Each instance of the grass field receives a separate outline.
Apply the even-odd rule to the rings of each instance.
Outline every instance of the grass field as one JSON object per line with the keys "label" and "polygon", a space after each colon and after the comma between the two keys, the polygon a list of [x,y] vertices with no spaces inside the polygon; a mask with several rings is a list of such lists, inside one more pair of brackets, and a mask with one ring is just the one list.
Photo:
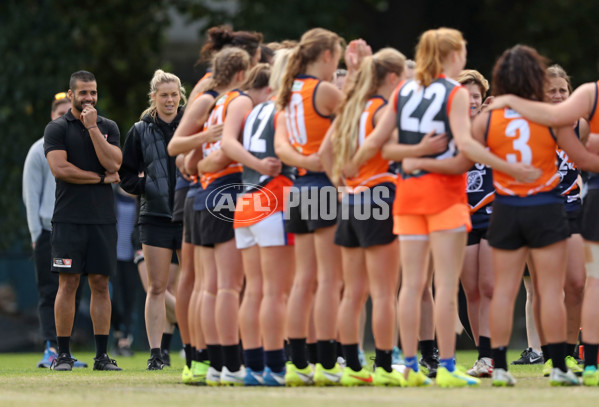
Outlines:
{"label": "grass field", "polygon": [[[575,388],[551,388],[547,379],[542,377],[540,365],[511,368],[518,381],[516,388],[491,388],[489,379],[484,379],[480,388],[470,389],[442,389],[435,386],[426,389],[398,388],[216,388],[184,386],[180,382],[180,373],[184,362],[173,353],[173,367],[161,371],[145,372],[146,354],[138,353],[133,358],[119,358],[118,363],[125,370],[113,373],[92,371],[93,354],[76,352],[78,358],[89,363],[91,368],[60,373],[34,367],[41,354],[0,354],[0,406],[79,406],[83,407],[156,406],[245,406],[249,407],[278,406],[290,407],[323,406],[329,407],[340,406],[412,406],[427,407],[483,405],[487,407],[507,406],[547,407],[551,406],[594,405],[599,395],[599,389],[579,387]],[[475,352],[458,352],[458,363],[470,366],[476,357]],[[515,352],[510,352],[508,360],[516,359],[519,355]]]}

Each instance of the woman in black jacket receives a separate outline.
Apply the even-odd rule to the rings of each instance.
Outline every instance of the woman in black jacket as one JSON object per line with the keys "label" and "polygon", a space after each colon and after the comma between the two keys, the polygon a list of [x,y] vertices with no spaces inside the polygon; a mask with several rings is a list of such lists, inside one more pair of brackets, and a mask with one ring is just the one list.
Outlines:
{"label": "woman in black jacket", "polygon": [[178,77],[157,69],[150,83],[150,106],[141,115],[141,120],[133,125],[127,135],[123,151],[123,163],[120,170],[121,185],[125,191],[140,196],[140,211],[139,215],[140,235],[148,276],[148,285],[145,310],[146,329],[151,350],[151,355],[147,366],[147,370],[160,370],[164,365],[160,351],[161,340],[166,321],[165,304],[166,292],[169,279],[169,267],[174,250],[180,256],[182,233],[182,223],[172,221],[177,170],[174,157],[170,157],[167,152],[167,146],[175,131],[182,115],[181,105],[186,103],[185,92]]}

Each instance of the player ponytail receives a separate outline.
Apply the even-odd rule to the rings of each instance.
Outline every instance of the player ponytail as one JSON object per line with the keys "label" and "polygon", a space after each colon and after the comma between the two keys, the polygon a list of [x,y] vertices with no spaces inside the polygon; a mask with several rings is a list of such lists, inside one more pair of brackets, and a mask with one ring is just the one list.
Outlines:
{"label": "player ponytail", "polygon": [[442,64],[451,52],[460,51],[465,43],[465,41],[460,31],[454,29],[441,27],[443,28],[428,30],[422,34],[416,49],[416,54],[415,59],[416,65],[415,80],[425,87],[430,85],[434,79],[438,77],[442,72]]}
{"label": "player ponytail", "polygon": [[401,77],[405,67],[405,57],[399,52],[392,48],[384,48],[372,56],[366,57],[362,62],[354,80],[347,91],[347,96],[341,107],[335,126],[332,137],[334,157],[332,179],[333,183],[338,183],[344,166],[354,154],[358,146],[360,119],[369,99],[375,95],[379,87],[383,85],[389,73],[394,73]]}
{"label": "player ponytail", "polygon": [[328,30],[321,28],[315,28],[308,31],[302,35],[300,42],[293,50],[289,58],[286,71],[283,77],[277,98],[277,107],[282,110],[288,105],[291,97],[293,81],[299,75],[304,73],[308,64],[317,60],[323,51],[329,50],[332,54],[335,52],[337,45],[343,46],[343,39],[336,34]]}

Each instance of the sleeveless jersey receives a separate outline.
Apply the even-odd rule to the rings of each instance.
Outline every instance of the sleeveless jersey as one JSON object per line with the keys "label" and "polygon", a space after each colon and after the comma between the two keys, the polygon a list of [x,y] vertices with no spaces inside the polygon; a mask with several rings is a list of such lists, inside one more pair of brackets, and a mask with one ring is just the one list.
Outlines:
{"label": "sleeveless jersey", "polygon": [[494,199],[495,191],[493,184],[492,172],[491,168],[480,163],[476,163],[467,173],[467,193],[468,203],[470,207],[471,219],[473,229],[487,228],[492,210],[492,203]]}
{"label": "sleeveless jersey", "polygon": [[[204,130],[205,130],[212,126],[224,123],[228,106],[235,98],[246,94],[239,90],[233,90],[224,94],[217,99],[208,119],[204,125]],[[216,172],[210,172],[202,174],[201,179],[202,186],[205,190],[214,180],[224,176],[235,173],[239,173],[243,170],[241,164],[233,161],[227,165],[224,169]],[[203,158],[205,158],[211,153],[220,149],[221,147],[221,141],[220,140],[210,143],[206,143],[202,146]]]}
{"label": "sleeveless jersey", "polygon": [[[384,160],[380,151],[361,167],[357,176],[353,178],[346,178],[346,184],[354,192],[359,192],[366,188],[370,188],[376,185],[387,182],[390,183],[395,183],[396,176],[389,171],[389,160]],[[369,99],[362,114],[361,114],[359,123],[358,146],[362,145],[365,140],[372,132],[375,126],[375,116],[379,110],[388,103],[383,97],[377,95]]]}
{"label": "sleeveless jersey", "polygon": [[[430,158],[445,159],[455,156],[457,152],[449,124],[449,113],[455,92],[462,86],[458,83],[441,75],[425,88],[415,81],[401,82],[394,93],[393,103],[396,113],[397,126],[399,134],[399,143],[412,145],[418,144],[427,133],[433,130],[438,134],[445,133],[449,139],[447,150]],[[394,205],[394,214],[398,215],[407,214],[433,214],[441,212],[457,203],[467,204],[466,193],[466,174],[450,175],[431,173],[422,171],[416,175],[403,173],[399,167],[400,175],[397,179],[396,199]]]}
{"label": "sleeveless jersey", "polygon": [[531,165],[542,170],[542,175],[535,181],[531,183],[520,183],[510,176],[502,172],[493,170],[493,177],[498,199],[502,196],[525,197],[555,190],[560,178],[557,171],[556,156],[557,143],[551,129],[533,122],[529,121],[511,109],[494,110],[490,113],[486,136],[487,144],[491,152],[508,162],[514,163],[518,162]]}
{"label": "sleeveless jersey", "polygon": [[[576,167],[574,162],[570,160],[565,151],[558,147],[557,150],[557,158],[558,174],[560,178],[560,182],[557,187],[558,192],[563,196],[566,207],[566,211],[571,211],[579,209],[582,203],[581,196],[581,191],[578,182],[579,171]],[[575,128],[575,132],[578,138],[580,138],[579,131],[579,124],[577,123]]]}
{"label": "sleeveless jersey", "polygon": [[[243,133],[243,144],[244,148],[257,158],[261,159],[269,157],[277,157],[274,148],[274,139],[276,118],[278,114],[274,101],[269,101],[258,105],[248,114],[245,121]],[[243,169],[242,180],[244,184],[244,190],[248,192],[259,187],[263,187],[271,181],[272,177],[264,175],[251,168],[244,166]],[[284,164],[280,174],[290,179],[293,179],[293,168]]]}
{"label": "sleeveless jersey", "polygon": [[[315,101],[315,97],[317,89],[321,82],[319,79],[308,75],[300,75],[294,79],[289,105],[285,108],[287,128],[292,146],[300,153],[307,156],[318,152],[320,146],[331,123],[331,117],[322,115],[316,110]],[[298,168],[298,175],[306,175],[306,170]]]}
{"label": "sleeveless jersey", "polygon": [[[594,104],[590,115],[588,120],[590,128],[590,133],[599,134],[599,113],[597,113],[597,105],[599,102],[599,80],[595,84],[595,91]],[[588,189],[599,189],[599,174],[591,172],[588,172]]]}

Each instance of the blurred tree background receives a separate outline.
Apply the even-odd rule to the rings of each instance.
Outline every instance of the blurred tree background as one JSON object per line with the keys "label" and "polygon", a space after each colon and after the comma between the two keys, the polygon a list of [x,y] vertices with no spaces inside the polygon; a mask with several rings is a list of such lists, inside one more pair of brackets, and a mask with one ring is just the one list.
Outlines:
{"label": "blurred tree background", "polygon": [[[361,36],[376,49],[391,45],[412,59],[419,33],[429,28],[447,26],[461,29],[468,42],[468,67],[480,70],[488,79],[494,62],[504,49],[518,43],[530,44],[554,62],[560,63],[571,74],[575,85],[599,78],[599,26],[595,21],[599,13],[599,2],[592,0],[464,0],[457,2],[434,0],[407,1],[371,0],[324,1],[320,0],[153,0],[145,2],[118,0],[81,0],[77,2],[66,0],[1,0],[0,5],[0,53],[2,60],[0,71],[0,127],[2,131],[0,178],[4,191],[0,196],[0,253],[24,251],[29,242],[21,195],[22,166],[29,146],[42,135],[50,116],[49,106],[54,94],[67,89],[70,73],[80,69],[90,70],[97,76],[99,92],[98,108],[103,115],[117,121],[123,137],[147,104],[148,83],[154,70],[160,67],[173,71],[191,86],[203,73],[192,70],[206,29],[216,24],[231,24],[237,30],[253,30],[263,32],[266,42],[287,39],[297,39],[305,30],[319,26],[334,30],[348,40]],[[196,23],[197,29],[193,31],[185,49],[167,36],[175,10],[180,22]]]}

